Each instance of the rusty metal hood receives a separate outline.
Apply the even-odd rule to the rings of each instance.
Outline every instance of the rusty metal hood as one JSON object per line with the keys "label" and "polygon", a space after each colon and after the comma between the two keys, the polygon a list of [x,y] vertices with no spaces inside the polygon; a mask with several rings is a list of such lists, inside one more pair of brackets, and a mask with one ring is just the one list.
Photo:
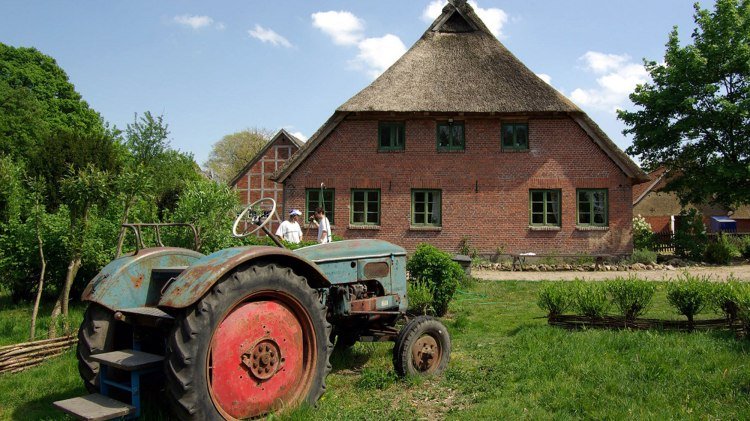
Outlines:
{"label": "rusty metal hood", "polygon": [[338,241],[301,248],[294,251],[294,253],[316,263],[320,263],[341,260],[345,260],[378,257],[393,256],[405,256],[407,251],[403,248],[386,241],[371,239],[358,239],[352,240]]}

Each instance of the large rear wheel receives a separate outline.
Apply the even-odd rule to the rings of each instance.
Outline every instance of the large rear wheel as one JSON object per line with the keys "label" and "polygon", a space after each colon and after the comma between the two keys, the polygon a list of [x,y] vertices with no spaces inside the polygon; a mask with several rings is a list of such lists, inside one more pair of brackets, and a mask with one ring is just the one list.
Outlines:
{"label": "large rear wheel", "polygon": [[325,391],[325,378],[330,370],[329,358],[332,347],[328,340],[331,328],[326,319],[326,310],[317,292],[308,286],[306,280],[289,269],[270,264],[239,269],[215,285],[211,291],[179,317],[169,340],[166,369],[168,392],[178,418],[194,420],[257,418],[272,412],[294,407],[303,402],[314,404]]}
{"label": "large rear wheel", "polygon": [[84,318],[78,332],[77,356],[78,362],[78,369],[85,386],[89,392],[94,393],[99,392],[99,363],[90,359],[91,355],[113,350],[114,340],[114,326],[115,322],[113,312],[106,308],[96,303],[91,302],[85,312]]}

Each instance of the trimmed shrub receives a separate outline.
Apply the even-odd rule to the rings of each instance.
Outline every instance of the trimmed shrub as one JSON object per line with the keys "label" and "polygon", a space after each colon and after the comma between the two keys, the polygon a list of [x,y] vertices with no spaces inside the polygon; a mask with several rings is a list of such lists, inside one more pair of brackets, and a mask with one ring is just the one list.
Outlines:
{"label": "trimmed shrub", "polygon": [[667,284],[667,299],[670,304],[677,309],[678,313],[687,317],[691,329],[693,328],[694,316],[702,312],[709,303],[711,287],[708,277],[702,276],[695,276],[685,273],[676,280]]}
{"label": "trimmed shrub", "polygon": [[741,237],[741,241],[740,254],[741,252],[742,257],[750,259],[750,235],[746,235]]}
{"label": "trimmed shrub", "polygon": [[693,208],[688,211],[684,210],[680,212],[680,222],[677,227],[674,238],[674,242],[676,254],[684,258],[688,258],[694,261],[700,260],[703,256],[708,240],[705,227],[701,215]]}
{"label": "trimmed shrub", "polygon": [[731,262],[732,257],[739,255],[739,250],[737,248],[726,235],[719,234],[716,242],[712,242],[707,245],[704,256],[706,261],[710,263],[726,265]]}
{"label": "trimmed shrub", "polygon": [[743,283],[743,287],[736,290],[737,316],[738,320],[742,323],[744,333],[746,338],[750,338],[750,287]]}
{"label": "trimmed shrub", "polygon": [[414,314],[425,315],[432,312],[433,310],[432,304],[434,299],[431,291],[425,283],[420,281],[410,282],[407,285],[407,296],[409,313],[410,312]]}
{"label": "trimmed shrub", "polygon": [[407,262],[407,269],[413,282],[423,282],[429,289],[433,296],[432,306],[437,316],[441,316],[445,314],[457,287],[465,275],[460,265],[452,260],[451,256],[429,244],[423,243],[418,246],[414,254]]}
{"label": "trimmed shrub", "polygon": [[537,304],[541,309],[547,311],[547,318],[553,318],[562,314],[571,307],[573,300],[570,285],[562,282],[546,283],[541,289],[538,295]]}
{"label": "trimmed shrub", "polygon": [[575,307],[580,314],[593,318],[600,318],[604,316],[609,308],[611,303],[608,296],[607,285],[602,282],[582,282],[577,280],[575,288]]}
{"label": "trimmed shrub", "polygon": [[712,283],[709,294],[709,304],[716,312],[723,313],[728,320],[733,321],[738,318],[739,306],[740,297],[747,292],[748,288],[747,284],[740,283],[738,279],[730,277],[723,283]]}
{"label": "trimmed shrub", "polygon": [[628,261],[629,263],[633,263],[652,264],[656,263],[657,259],[657,252],[646,249],[635,249]]}
{"label": "trimmed shrub", "polygon": [[625,278],[619,277],[607,284],[608,291],[612,298],[612,302],[621,314],[628,320],[633,320],[645,312],[652,300],[656,289],[655,283],[639,279],[635,277]]}

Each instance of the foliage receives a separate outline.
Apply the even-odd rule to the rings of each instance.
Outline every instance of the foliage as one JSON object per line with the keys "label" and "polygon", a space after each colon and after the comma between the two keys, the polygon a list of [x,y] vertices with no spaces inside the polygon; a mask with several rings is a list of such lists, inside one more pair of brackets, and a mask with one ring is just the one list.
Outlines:
{"label": "foliage", "polygon": [[547,312],[547,318],[553,318],[562,314],[572,306],[574,302],[574,298],[571,295],[571,289],[569,284],[560,282],[554,282],[550,283],[546,283],[539,292],[537,299],[537,306]]}
{"label": "foliage", "polygon": [[614,305],[627,320],[634,320],[647,310],[653,298],[656,288],[656,283],[639,279],[632,276],[627,278],[618,277],[607,283],[607,289]]}
{"label": "foliage", "polygon": [[99,114],[90,108],[69,80],[64,70],[60,68],[54,59],[33,48],[13,47],[0,43],[0,152],[9,155],[19,161],[30,161],[32,155],[44,150],[39,143],[52,135],[64,132],[75,132],[82,136],[94,136],[102,134],[104,130]]}
{"label": "foliage", "polygon": [[692,324],[695,316],[703,311],[709,303],[710,298],[711,286],[709,279],[703,276],[690,275],[687,272],[679,276],[676,281],[667,283],[667,299],[670,305],[677,309],[678,313],[687,317],[689,323]]}
{"label": "foliage", "polygon": [[205,165],[219,181],[226,183],[233,179],[246,164],[252,160],[265,145],[269,142],[274,134],[268,129],[255,127],[247,129],[227,135],[213,145],[208,159]]}
{"label": "foliage", "polygon": [[601,282],[584,282],[576,280],[574,286],[574,305],[578,312],[585,316],[593,318],[600,318],[605,315],[611,304],[609,299],[607,285]]}
{"label": "foliage", "polygon": [[703,256],[708,240],[705,227],[701,215],[694,209],[680,211],[680,217],[674,237],[674,243],[676,252],[680,257],[687,258],[698,262]]}
{"label": "foliage", "polygon": [[746,235],[741,237],[741,246],[739,247],[742,257],[750,259],[750,235]]}
{"label": "foliage", "polygon": [[640,263],[648,265],[648,264],[652,264],[656,263],[657,259],[657,252],[646,249],[636,249],[632,254],[628,260],[629,263]]}
{"label": "foliage", "polygon": [[706,261],[710,263],[726,265],[731,262],[732,257],[739,255],[739,251],[734,244],[733,245],[727,236],[719,234],[715,242],[710,242],[706,247],[704,256]]}
{"label": "foliage", "polygon": [[633,237],[634,249],[638,250],[640,249],[649,250],[653,250],[655,243],[655,237],[651,225],[640,215],[633,218]]}
{"label": "foliage", "polygon": [[450,255],[426,243],[421,243],[417,248],[414,254],[407,262],[407,269],[413,281],[422,282],[429,288],[433,295],[433,308],[437,316],[442,316],[447,312],[448,306],[461,280],[465,275],[459,264],[453,261]]}
{"label": "foliage", "polygon": [[710,306],[715,312],[724,314],[725,317],[731,321],[737,320],[741,299],[750,293],[750,289],[746,283],[742,283],[736,278],[730,277],[724,282],[717,282],[712,284],[709,293]]}
{"label": "foliage", "polygon": [[25,175],[24,169],[22,165],[14,161],[8,156],[0,154],[0,223],[6,223],[21,217],[21,211],[25,204],[27,192],[22,182]]}
{"label": "foliage", "polygon": [[638,156],[645,166],[653,168],[664,164],[674,175],[667,184],[667,188],[675,191],[683,203],[715,203],[728,207],[750,203],[750,191],[747,187],[747,181],[750,177],[750,76],[750,3],[746,0],[716,0],[714,11],[702,10],[696,2],[694,18],[697,28],[692,35],[692,45],[681,46],[676,26],[670,33],[663,62],[646,61],[645,66],[653,81],[637,87],[629,97],[639,109],[635,111],[619,111],[619,117],[628,127],[624,133],[633,135],[634,141],[627,153]]}
{"label": "foliage", "polygon": [[417,281],[415,282],[408,282],[407,287],[407,299],[409,312],[413,314],[424,315],[431,313],[433,310],[432,306],[434,298],[430,288],[423,282]]}
{"label": "foliage", "polygon": [[468,256],[473,259],[477,258],[478,254],[478,251],[476,247],[471,246],[470,239],[467,235],[461,238],[459,245],[459,254]]}

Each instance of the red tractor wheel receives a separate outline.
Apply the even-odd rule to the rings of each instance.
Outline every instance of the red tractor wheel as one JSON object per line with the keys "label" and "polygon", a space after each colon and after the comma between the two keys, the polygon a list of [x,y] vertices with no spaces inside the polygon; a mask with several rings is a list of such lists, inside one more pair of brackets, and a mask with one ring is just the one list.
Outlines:
{"label": "red tractor wheel", "polygon": [[289,269],[270,264],[266,266],[252,266],[235,272],[213,287],[211,291],[179,318],[169,340],[166,369],[168,393],[179,418],[192,420],[256,418],[272,412],[294,407],[303,402],[314,404],[325,390],[324,380],[330,369],[329,358],[332,347],[328,340],[332,328],[326,319],[326,309],[315,290],[308,286],[306,280]]}
{"label": "red tractor wheel", "polygon": [[90,359],[90,355],[113,350],[114,338],[114,326],[115,322],[113,312],[98,304],[94,303],[90,303],[84,314],[84,318],[78,331],[77,357],[78,361],[78,369],[85,386],[89,392],[94,393],[99,392],[99,363]]}
{"label": "red tractor wheel", "polygon": [[451,343],[447,328],[438,320],[429,316],[419,316],[412,320],[403,327],[396,338],[393,351],[393,361],[396,372],[401,376],[414,375],[439,375],[446,369],[450,359]]}

